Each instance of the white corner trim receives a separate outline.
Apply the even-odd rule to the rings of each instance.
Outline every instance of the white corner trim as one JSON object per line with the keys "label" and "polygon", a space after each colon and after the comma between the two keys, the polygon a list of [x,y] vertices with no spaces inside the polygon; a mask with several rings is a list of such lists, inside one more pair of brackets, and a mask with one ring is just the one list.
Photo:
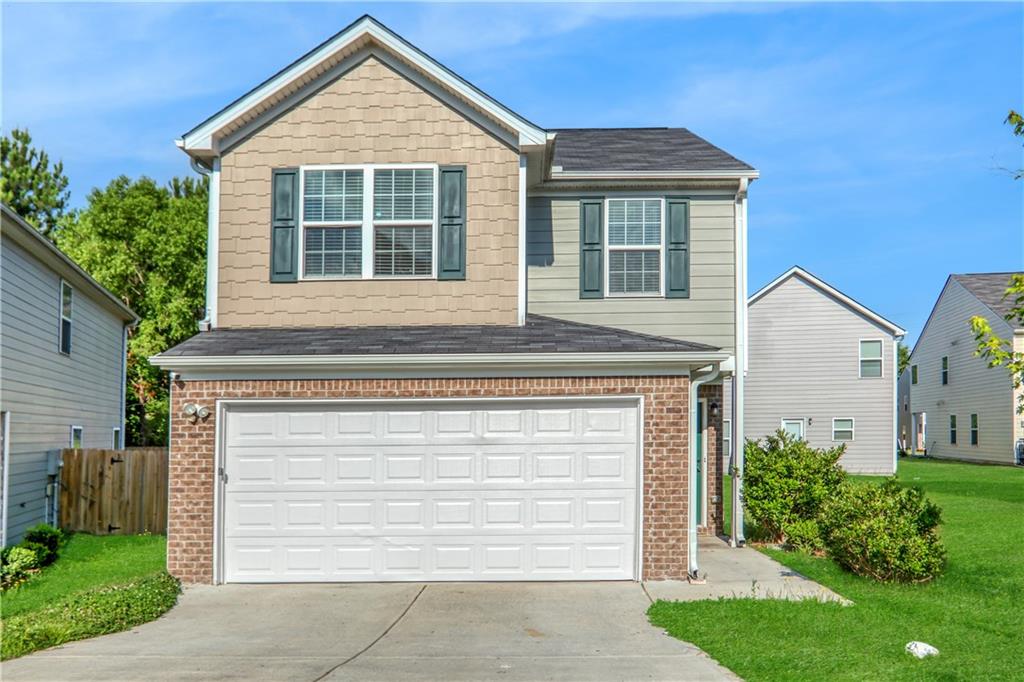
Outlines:
{"label": "white corner trim", "polygon": [[7,542],[9,491],[9,483],[10,421],[11,411],[2,411],[0,415],[0,431],[2,431],[2,451],[0,455],[2,459],[2,480],[0,484],[2,492],[2,498],[0,498],[0,535],[0,547],[6,546]]}
{"label": "white corner trim", "polygon": [[763,287],[749,298],[748,305],[752,305],[762,298],[768,293],[785,281],[793,277],[799,277],[828,295],[835,298],[848,307],[870,319],[897,337],[902,337],[906,335],[906,331],[897,325],[886,319],[799,266],[794,266]]}
{"label": "white corner trim", "polygon": [[212,169],[209,176],[208,225],[207,252],[206,299],[207,315],[211,328],[216,328],[218,324],[218,284],[219,262],[219,212],[221,160],[218,156],[213,160]]}
{"label": "white corner trim", "polygon": [[524,326],[527,312],[527,210],[527,179],[528,159],[527,154],[523,153],[519,156],[518,194],[518,307],[517,322],[519,326]]}
{"label": "white corner trim", "polygon": [[390,50],[485,113],[518,132],[521,145],[545,145],[548,133],[539,128],[495,100],[486,95],[370,17],[365,16],[305,56],[183,136],[176,144],[184,150],[211,150],[217,131],[278,91],[292,84],[357,41],[367,37]]}

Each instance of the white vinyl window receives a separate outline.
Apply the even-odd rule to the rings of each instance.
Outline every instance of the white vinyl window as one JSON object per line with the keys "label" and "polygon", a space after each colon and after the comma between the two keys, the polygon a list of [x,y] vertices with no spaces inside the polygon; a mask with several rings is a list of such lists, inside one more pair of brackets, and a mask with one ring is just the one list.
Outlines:
{"label": "white vinyl window", "polygon": [[73,289],[66,281],[61,280],[60,285],[60,321],[58,333],[59,337],[59,351],[64,354],[71,355],[72,333]]}
{"label": "white vinyl window", "polygon": [[311,166],[302,169],[303,279],[380,278],[430,278],[435,276],[437,167],[433,165],[415,165],[393,166],[364,165],[360,166]]}
{"label": "white vinyl window", "polygon": [[841,442],[848,441],[854,441],[854,424],[855,420],[852,418],[833,418],[832,423],[832,440]]}
{"label": "white vinyl window", "polygon": [[882,340],[861,340],[859,343],[859,374],[860,378],[875,378],[882,377]]}
{"label": "white vinyl window", "polygon": [[730,458],[732,454],[731,437],[731,420],[727,419],[723,419],[722,423],[723,443],[723,455]]}
{"label": "white vinyl window", "polygon": [[112,430],[112,449],[120,449],[123,447],[122,443],[121,428],[115,426]]}
{"label": "white vinyl window", "polygon": [[82,426],[72,425],[70,429],[69,447],[74,448],[82,448],[84,430]]}
{"label": "white vinyl window", "polygon": [[621,199],[608,199],[606,203],[606,278],[609,296],[659,296],[663,294],[663,217],[664,211],[663,200],[658,198],[625,198]]}

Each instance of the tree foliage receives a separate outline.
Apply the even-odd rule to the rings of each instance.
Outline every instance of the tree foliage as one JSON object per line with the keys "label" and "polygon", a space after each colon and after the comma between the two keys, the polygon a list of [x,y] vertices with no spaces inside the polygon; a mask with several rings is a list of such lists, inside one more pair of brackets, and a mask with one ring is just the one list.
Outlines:
{"label": "tree foliage", "polygon": [[[1013,338],[1005,339],[996,334],[987,318],[980,316],[975,316],[969,321],[977,343],[976,355],[986,358],[990,367],[1005,366],[1010,373],[1015,388],[1020,388],[1024,374],[1024,353],[1014,351]],[[1011,297],[1013,302],[1011,309],[1005,316],[1006,321],[1014,328],[1024,327],[1024,274],[1019,273],[1011,275],[1004,297]],[[1018,412],[1024,412],[1024,401],[1017,405]]]}
{"label": "tree foliage", "polygon": [[909,347],[902,342],[899,342],[897,347],[898,353],[898,366],[897,377],[901,375],[903,371],[907,368],[910,362],[910,358],[911,352]]}
{"label": "tree foliage", "polygon": [[206,181],[173,179],[165,188],[146,177],[133,181],[122,175],[103,189],[94,189],[88,196],[86,208],[70,216],[59,232],[59,246],[86,270],[140,316],[140,323],[128,333],[127,442],[134,445],[165,444],[168,408],[166,375],[146,359],[190,337],[197,331],[196,322],[204,305],[207,198]]}
{"label": "tree foliage", "polygon": [[[1024,116],[1014,110],[1010,110],[1004,122],[1010,125],[1013,129],[1013,134],[1019,137],[1024,137]],[[1024,178],[1024,168],[1014,171],[1014,179],[1020,179]]]}
{"label": "tree foliage", "polygon": [[63,163],[59,161],[51,167],[48,153],[33,146],[31,136],[27,130],[14,128],[9,135],[0,136],[0,200],[53,241],[60,219],[64,214],[70,194],[67,188],[68,180],[63,170]]}

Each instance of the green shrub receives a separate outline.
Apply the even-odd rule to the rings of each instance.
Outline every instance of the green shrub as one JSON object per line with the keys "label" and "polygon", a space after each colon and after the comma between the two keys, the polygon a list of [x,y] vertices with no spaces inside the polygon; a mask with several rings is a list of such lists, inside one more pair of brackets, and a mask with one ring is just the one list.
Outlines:
{"label": "green shrub", "polygon": [[74,595],[47,609],[21,614],[4,619],[0,636],[0,656],[4,660],[69,641],[121,631],[155,619],[175,605],[180,589],[178,581],[165,572],[118,585],[110,586]]}
{"label": "green shrub", "polygon": [[[24,538],[24,542],[30,542],[37,543],[46,547],[50,552],[52,557],[50,563],[57,558],[61,546],[65,540],[65,535],[61,530],[47,524],[39,524],[25,531]],[[44,566],[49,563],[41,563]]]}
{"label": "green shrub", "polygon": [[825,546],[821,536],[818,521],[809,519],[791,522],[785,527],[786,545],[788,549],[814,554],[820,554],[824,552]]}
{"label": "green shrub", "polygon": [[816,539],[815,524],[824,502],[836,493],[846,476],[837,463],[846,446],[822,450],[812,448],[804,440],[796,440],[781,430],[763,440],[748,440],[745,445],[745,468],[743,482],[743,501],[748,515],[757,527],[755,537],[771,542],[798,542],[806,548],[820,547],[820,540]]}
{"label": "green shrub", "polygon": [[820,519],[821,532],[829,554],[839,565],[854,573],[884,582],[924,582],[940,574],[945,562],[945,551],[936,531],[942,517],[940,509],[925,497],[922,489],[902,487],[894,477],[879,485],[846,484],[837,495],[826,503]]}
{"label": "green shrub", "polygon": [[5,548],[0,558],[0,589],[6,590],[20,584],[29,578],[35,572],[39,565],[37,555],[30,548],[16,547]]}

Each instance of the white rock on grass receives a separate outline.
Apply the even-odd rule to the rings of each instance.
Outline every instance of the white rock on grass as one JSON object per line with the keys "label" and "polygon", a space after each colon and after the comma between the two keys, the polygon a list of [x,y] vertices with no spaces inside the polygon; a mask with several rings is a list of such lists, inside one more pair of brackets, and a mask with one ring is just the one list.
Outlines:
{"label": "white rock on grass", "polygon": [[906,652],[920,659],[939,654],[939,650],[933,646],[923,642],[917,641],[910,641],[905,648]]}

